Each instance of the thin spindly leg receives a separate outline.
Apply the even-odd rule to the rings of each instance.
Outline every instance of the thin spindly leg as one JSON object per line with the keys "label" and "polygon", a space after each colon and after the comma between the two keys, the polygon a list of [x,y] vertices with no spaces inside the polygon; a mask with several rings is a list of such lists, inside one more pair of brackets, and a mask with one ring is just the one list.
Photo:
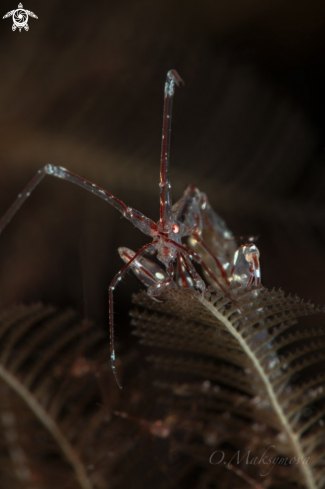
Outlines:
{"label": "thin spindly leg", "polygon": [[199,264],[202,266],[202,267],[211,278],[217,283],[220,288],[228,298],[235,306],[238,310],[240,312],[241,312],[239,307],[238,305],[217,278],[206,265],[202,259],[194,252],[179,244],[173,240],[166,238],[166,242],[170,242],[171,243],[177,248],[182,251],[185,256],[188,256],[194,260]]}
{"label": "thin spindly leg", "polygon": [[187,257],[187,256],[183,254],[181,255],[184,261],[184,263],[188,271],[192,276],[194,280],[195,286],[204,294],[206,287],[204,282],[197,272],[195,268],[191,262]]}
{"label": "thin spindly leg", "polygon": [[191,275],[188,271],[185,264],[182,254],[179,254],[177,258],[176,269],[177,267],[177,277],[176,281],[178,285],[184,288],[189,288],[193,287],[194,283],[193,279]]}
{"label": "thin spindly leg", "polygon": [[156,242],[151,242],[153,243],[149,243],[140,249],[130,260],[116,275],[113,279],[109,287],[109,310],[110,332],[110,346],[111,366],[115,379],[120,389],[122,388],[117,375],[115,361],[114,333],[113,302],[113,292],[116,286],[125,274],[132,266],[133,262],[151,248],[155,249]]}
{"label": "thin spindly leg", "polygon": [[172,211],[171,188],[169,174],[170,147],[171,129],[172,108],[173,98],[175,90],[175,83],[178,87],[183,81],[175,70],[170,70],[167,74],[164,93],[164,104],[163,121],[161,155],[160,178],[160,221],[164,226],[168,220],[170,220],[172,216]]}
{"label": "thin spindly leg", "polygon": [[37,186],[47,174],[73,183],[101,198],[113,206],[118,210],[139,229],[144,233],[152,237],[157,230],[157,226],[155,223],[138,211],[128,206],[108,192],[89,181],[71,172],[64,168],[55,166],[48,164],[38,171],[34,178],[29,183],[0,220],[0,234],[14,216],[21,206],[26,200]]}

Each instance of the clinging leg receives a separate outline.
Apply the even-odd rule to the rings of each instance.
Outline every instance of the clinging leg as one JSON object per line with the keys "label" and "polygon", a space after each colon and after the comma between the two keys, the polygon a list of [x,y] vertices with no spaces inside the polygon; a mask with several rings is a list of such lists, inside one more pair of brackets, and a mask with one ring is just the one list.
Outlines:
{"label": "clinging leg", "polygon": [[197,272],[195,268],[191,262],[187,257],[186,255],[182,254],[181,255],[181,256],[188,271],[191,275],[193,277],[196,288],[198,288],[204,295],[204,293],[206,289],[206,285]]}
{"label": "clinging leg", "polygon": [[232,272],[232,279],[237,282],[243,285],[252,285],[254,281],[257,286],[261,285],[261,274],[259,260],[259,251],[255,244],[247,244],[239,247],[235,254],[234,259],[234,264]]}
{"label": "clinging leg", "polygon": [[220,282],[218,279],[211,271],[200,257],[200,256],[191,250],[188,249],[184,246],[177,243],[173,240],[166,238],[166,242],[172,243],[176,248],[183,252],[182,254],[191,258],[197,262],[205,271],[218,285],[223,292],[228,298],[235,306],[238,310],[240,313],[241,311],[238,305]]}
{"label": "clinging leg", "polygon": [[194,286],[194,281],[185,264],[185,260],[181,254],[179,254],[177,258],[176,265],[176,282],[179,287],[186,288],[193,288]]}

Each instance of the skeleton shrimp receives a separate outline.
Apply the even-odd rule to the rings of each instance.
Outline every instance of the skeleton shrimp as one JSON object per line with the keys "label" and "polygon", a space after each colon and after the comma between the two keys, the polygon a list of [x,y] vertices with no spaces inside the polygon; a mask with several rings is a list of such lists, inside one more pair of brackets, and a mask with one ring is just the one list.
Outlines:
{"label": "skeleton shrimp", "polygon": [[[47,174],[73,183],[101,198],[114,207],[139,230],[153,239],[151,243],[146,244],[137,252],[121,247],[118,251],[125,264],[109,284],[109,300],[110,350],[111,367],[118,386],[122,388],[116,371],[115,358],[113,304],[113,293],[117,285],[128,271],[132,270],[148,288],[147,293],[155,301],[165,288],[179,286],[196,288],[203,294],[207,286],[196,270],[192,261],[201,266],[205,274],[214,285],[220,288],[233,304],[237,305],[225,288],[233,279],[243,284],[260,283],[259,254],[255,245],[247,244],[234,253],[234,242],[231,242],[232,235],[221,219],[212,209],[205,194],[192,185],[188,186],[182,198],[173,206],[169,173],[172,104],[175,88],[184,82],[175,70],[170,70],[167,74],[164,91],[164,104],[160,172],[160,220],[156,223],[95,184],[64,168],[48,164],[39,170],[0,220],[0,234],[22,205]],[[157,258],[165,268],[144,257],[144,253],[157,253]],[[189,248],[182,244],[183,237],[189,237]]]}

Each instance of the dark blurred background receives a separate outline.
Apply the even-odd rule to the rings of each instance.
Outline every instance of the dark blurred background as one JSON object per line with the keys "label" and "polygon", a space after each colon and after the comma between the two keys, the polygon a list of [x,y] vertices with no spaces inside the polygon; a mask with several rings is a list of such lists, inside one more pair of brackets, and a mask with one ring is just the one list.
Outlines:
{"label": "dark blurred background", "polygon": [[[1,215],[39,168],[48,163],[63,166],[98,184],[155,220],[159,217],[159,166],[164,79],[169,68],[177,69],[187,84],[174,98],[171,175],[174,201],[178,199],[190,182],[207,193],[215,210],[224,217],[235,235],[259,234],[263,285],[278,288],[324,304],[325,240],[325,181],[324,158],[325,130],[325,2],[319,1],[244,0],[187,2],[179,0],[160,2],[122,0],[118,2],[46,1],[27,0],[23,7],[34,12],[39,20],[29,18],[29,32],[11,32],[12,18],[1,20],[0,37],[0,211]],[[2,303],[40,300],[62,306],[71,305],[103,324],[108,322],[107,285],[122,265],[116,250],[121,245],[136,250],[148,240],[113,208],[71,184],[47,176],[0,238],[0,299]],[[122,326],[127,326],[131,292],[138,289],[137,279],[128,277],[116,293],[116,337],[122,338]],[[13,0],[1,2],[1,16],[17,7]]]}

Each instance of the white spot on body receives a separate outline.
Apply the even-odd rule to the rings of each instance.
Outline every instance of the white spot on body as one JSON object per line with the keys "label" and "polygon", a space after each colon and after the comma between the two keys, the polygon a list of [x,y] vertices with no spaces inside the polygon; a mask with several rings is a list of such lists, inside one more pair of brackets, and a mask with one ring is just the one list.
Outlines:
{"label": "white spot on body", "polygon": [[160,272],[156,272],[155,277],[156,275],[156,278],[160,280],[164,279],[164,275]]}

